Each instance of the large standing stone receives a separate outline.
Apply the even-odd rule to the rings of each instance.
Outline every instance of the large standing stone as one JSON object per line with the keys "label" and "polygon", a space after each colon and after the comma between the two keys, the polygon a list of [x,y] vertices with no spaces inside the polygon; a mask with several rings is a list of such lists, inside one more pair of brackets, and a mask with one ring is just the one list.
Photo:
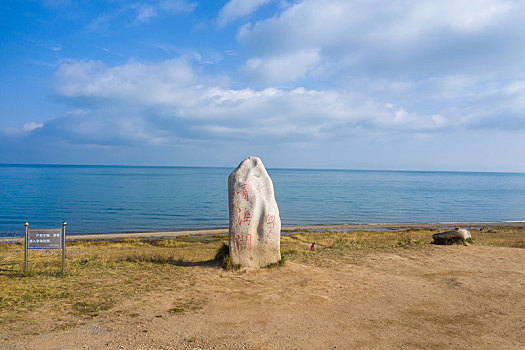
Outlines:
{"label": "large standing stone", "polygon": [[249,157],[239,164],[236,170],[231,173],[228,180],[229,202],[229,217],[230,221],[229,232],[230,254],[234,263],[247,267],[260,267],[280,261],[280,240],[281,222],[277,205],[274,195],[273,183],[260,159],[256,157]]}

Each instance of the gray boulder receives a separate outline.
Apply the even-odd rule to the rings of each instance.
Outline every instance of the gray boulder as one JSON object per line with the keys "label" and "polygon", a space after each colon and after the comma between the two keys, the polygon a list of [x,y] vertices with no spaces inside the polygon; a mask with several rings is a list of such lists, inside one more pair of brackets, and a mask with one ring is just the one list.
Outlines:
{"label": "gray boulder", "polygon": [[233,263],[246,267],[261,267],[280,261],[280,240],[281,222],[277,205],[274,195],[273,183],[260,159],[256,157],[249,157],[239,164],[236,170],[231,173],[228,180],[229,206],[229,237],[230,253]]}
{"label": "gray boulder", "polygon": [[432,238],[433,238],[435,242],[453,241],[456,240],[465,240],[471,238],[471,235],[469,231],[465,229],[458,227],[457,227],[453,230],[439,233],[433,234]]}

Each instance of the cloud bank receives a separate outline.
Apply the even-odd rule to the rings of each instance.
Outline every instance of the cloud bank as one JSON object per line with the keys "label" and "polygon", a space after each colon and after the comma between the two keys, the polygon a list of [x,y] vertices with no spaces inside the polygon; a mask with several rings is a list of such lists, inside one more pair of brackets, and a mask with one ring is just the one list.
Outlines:
{"label": "cloud bank", "polygon": [[221,79],[198,74],[187,59],[179,58],[160,62],[150,63],[131,62],[118,66],[108,66],[98,61],[72,61],[62,64],[57,71],[56,95],[82,112],[61,118],[60,122],[68,127],[68,133],[80,135],[76,140],[84,140],[90,135],[97,138],[107,130],[113,130],[120,138],[152,143],[169,143],[184,138],[251,138],[280,136],[289,138],[332,137],[343,137],[348,128],[381,129],[412,131],[436,131],[449,124],[444,117],[438,114],[422,115],[409,111],[392,103],[387,103],[359,93],[347,91],[308,89],[301,87],[294,88],[234,89]]}
{"label": "cloud bank", "polygon": [[[518,1],[504,0],[454,0],[415,2],[405,0],[387,3],[379,1],[310,0],[274,3],[270,6],[271,0],[230,0],[214,15],[210,29],[222,32],[232,31],[236,41],[231,55],[203,63],[198,47],[191,48],[192,55],[180,56],[173,50],[163,51],[171,57],[161,59],[134,57],[109,62],[100,59],[70,58],[60,60],[55,71],[53,98],[71,111],[42,123],[35,122],[2,131],[6,137],[56,137],[69,144],[96,147],[128,146],[133,147],[191,147],[214,142],[222,152],[238,145],[255,150],[264,149],[270,143],[293,154],[300,148],[309,150],[319,161],[328,153],[343,149],[357,149],[365,143],[375,157],[386,154],[382,159],[402,159],[402,155],[387,155],[394,150],[405,152],[422,164],[429,158],[421,149],[441,156],[458,154],[454,139],[462,139],[462,146],[472,159],[478,148],[489,152],[490,146],[477,141],[477,135],[495,135],[494,140],[504,139],[503,135],[525,132],[525,45],[524,4]],[[183,1],[152,1],[125,7],[126,15],[133,14],[134,23],[153,23],[162,12],[191,14],[199,5]],[[113,19],[99,16],[97,24]],[[499,156],[503,159],[504,148],[499,148]]]}

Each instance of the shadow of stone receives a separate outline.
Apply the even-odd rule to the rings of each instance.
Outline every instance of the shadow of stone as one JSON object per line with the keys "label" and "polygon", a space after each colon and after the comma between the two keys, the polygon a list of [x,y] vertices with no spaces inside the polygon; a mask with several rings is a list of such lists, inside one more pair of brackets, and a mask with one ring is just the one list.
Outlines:
{"label": "shadow of stone", "polygon": [[441,238],[435,237],[431,243],[431,244],[440,245],[456,245],[454,244],[460,245],[464,245],[466,242],[466,240],[462,238],[457,237],[451,238]]}
{"label": "shadow of stone", "polygon": [[210,260],[198,261],[194,262],[179,260],[175,260],[177,261],[168,262],[168,264],[184,267],[212,267],[221,268],[221,262],[217,260]]}

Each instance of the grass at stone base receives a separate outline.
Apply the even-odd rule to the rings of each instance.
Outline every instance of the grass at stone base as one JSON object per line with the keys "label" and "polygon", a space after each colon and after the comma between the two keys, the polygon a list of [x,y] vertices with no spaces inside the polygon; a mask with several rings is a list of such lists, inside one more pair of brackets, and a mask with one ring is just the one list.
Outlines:
{"label": "grass at stone base", "polygon": [[[201,265],[221,269],[221,263],[215,259],[218,251],[228,240],[227,234],[201,237],[184,237],[180,239],[147,240],[125,239],[117,242],[105,241],[79,242],[68,243],[68,247],[78,253],[67,258],[66,273],[62,276],[60,254],[44,256],[43,251],[29,251],[30,272],[23,274],[23,253],[9,252],[16,247],[0,244],[0,329],[24,327],[23,320],[29,320],[37,314],[53,322],[49,323],[59,328],[81,324],[88,318],[96,317],[108,312],[123,312],[132,315],[134,310],[114,310],[114,305],[124,300],[155,290],[185,288],[198,282],[192,272]],[[423,249],[430,246],[432,234],[444,230],[407,229],[397,231],[301,232],[281,237],[281,250],[284,260],[308,263],[315,263],[319,258],[336,262],[341,258],[347,258],[384,250]],[[525,248],[525,228],[510,228],[470,229],[477,245],[486,245]],[[310,251],[311,243],[316,242],[314,251]],[[171,313],[177,313],[177,308],[187,308],[176,306]]]}

